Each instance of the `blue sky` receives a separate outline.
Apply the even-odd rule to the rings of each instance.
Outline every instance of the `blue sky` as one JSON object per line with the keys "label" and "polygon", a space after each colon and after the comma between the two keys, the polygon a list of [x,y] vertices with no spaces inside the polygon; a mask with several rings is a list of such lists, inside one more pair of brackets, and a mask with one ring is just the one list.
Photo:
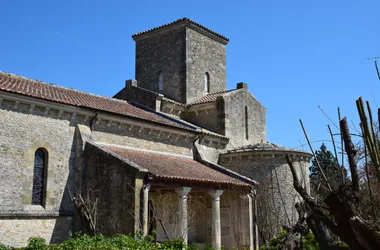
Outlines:
{"label": "blue sky", "polygon": [[[213,1],[164,1],[151,0],[141,1],[113,0],[106,1],[92,0],[68,0],[64,1],[38,0],[0,0],[0,49],[1,53],[0,70],[14,73],[94,93],[111,96],[118,92],[124,85],[125,80],[134,78],[135,49],[131,34],[184,17],[188,17],[231,39],[227,47],[227,80],[229,89],[235,88],[237,82],[247,82],[252,93],[267,109],[267,133],[269,141],[296,148],[305,141],[298,119],[302,118],[312,141],[329,140],[326,125],[330,123],[318,108],[318,104],[337,123],[337,106],[341,107],[343,115],[347,115],[352,129],[358,122],[355,104],[356,97],[362,96],[376,108],[380,105],[380,84],[372,61],[366,58],[380,56],[379,22],[380,1],[325,0],[313,1],[273,1],[269,0],[227,1],[223,0]],[[316,142],[313,147],[318,148],[321,142]]]}

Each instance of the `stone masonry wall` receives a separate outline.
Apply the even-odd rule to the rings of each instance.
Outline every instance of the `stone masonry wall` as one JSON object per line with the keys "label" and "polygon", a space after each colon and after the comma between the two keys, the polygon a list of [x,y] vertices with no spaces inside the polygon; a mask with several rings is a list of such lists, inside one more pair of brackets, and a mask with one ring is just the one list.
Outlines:
{"label": "stone masonry wall", "polygon": [[[134,232],[134,224],[135,218],[134,214],[135,202],[135,180],[137,172],[134,168],[123,162],[119,159],[107,153],[95,146],[87,143],[84,151],[86,165],[85,168],[85,185],[87,190],[90,190],[92,199],[98,198],[98,209],[97,232],[101,233],[107,236],[111,236],[117,233],[129,234]],[[139,207],[139,203],[135,204]]]}
{"label": "stone masonry wall", "polygon": [[[230,138],[230,142],[227,149],[229,149],[266,141],[266,110],[252,95],[247,89],[244,88],[239,90],[230,92],[223,96],[224,108],[224,117],[225,131],[224,135]],[[247,107],[248,115],[248,140],[246,139],[245,126],[245,107]]]}
{"label": "stone masonry wall", "polygon": [[151,91],[137,86],[137,81],[135,80],[127,80],[126,82],[126,86],[116,94],[113,98],[129,101],[127,102],[134,102],[149,108],[153,110],[156,110],[156,101],[158,94],[159,93],[153,92]]}
{"label": "stone masonry wall", "polygon": [[226,46],[190,28],[186,28],[186,60],[187,88],[186,86],[187,98],[186,103],[190,103],[195,100],[208,94],[205,90],[204,83],[206,71],[209,75],[210,83],[210,93],[218,92],[226,90]]}
{"label": "stone masonry wall", "polygon": [[75,150],[74,135],[75,127],[71,125],[69,120],[63,119],[54,119],[44,115],[44,111],[36,108],[32,114],[29,114],[25,111],[30,107],[21,105],[16,112],[13,109],[13,103],[3,101],[0,111],[0,177],[4,188],[0,189],[0,210],[5,210],[9,209],[18,210],[25,210],[31,208],[26,206],[31,204],[34,161],[34,156],[35,150],[41,147],[45,148],[48,152],[47,188],[46,209],[57,211],[62,210],[71,211],[71,205],[66,203],[70,200],[65,191],[65,187],[70,183],[74,168],[74,154]]}
{"label": "stone masonry wall", "polygon": [[[295,203],[301,199],[293,187],[293,179],[289,168],[283,155],[272,153],[274,154],[252,155],[248,155],[230,158],[227,154],[221,157],[219,163],[223,166],[227,167],[259,182],[258,193],[258,219],[259,227],[266,231],[266,236],[269,240],[273,236],[280,230],[282,225],[288,225],[296,222],[298,215],[294,207]],[[301,159],[296,156],[293,160],[299,178],[303,186],[309,188],[308,162],[305,158]]]}
{"label": "stone masonry wall", "polygon": [[137,148],[147,150],[192,156],[192,142],[193,138],[187,138],[183,136],[179,136],[168,132],[160,132],[159,130],[141,129],[141,127],[126,127],[120,128],[116,125],[110,127],[105,123],[99,123],[93,127],[92,134],[96,142],[102,143],[113,144]]}
{"label": "stone masonry wall", "polygon": [[0,243],[10,246],[17,247],[22,247],[26,246],[30,237],[43,237],[47,243],[52,244],[61,242],[68,238],[69,232],[71,227],[72,221],[71,217],[62,217],[52,218],[46,217],[48,218],[19,218],[15,219],[5,218],[0,219]]}
{"label": "stone masonry wall", "polygon": [[157,86],[158,77],[160,70],[163,74],[164,78],[163,95],[169,98],[182,103],[186,103],[186,75],[185,34],[185,30],[183,27],[179,27],[157,34],[152,35],[136,41],[136,62],[135,77],[138,82],[138,86],[158,93]]}
{"label": "stone masonry wall", "polygon": [[[53,110],[46,112],[46,109],[37,106],[31,109],[30,105],[4,100],[0,107],[0,177],[1,181],[0,196],[0,242],[8,242],[23,245],[32,235],[42,235],[49,241],[58,232],[54,230],[70,231],[71,224],[66,220],[62,221],[58,214],[72,214],[72,203],[66,187],[73,184],[74,166],[74,153],[75,149],[74,136],[75,125],[71,124],[68,114],[63,113],[61,119],[55,119]],[[45,206],[31,205],[32,199],[32,192],[34,161],[34,153],[40,147],[45,148],[48,153],[47,176]],[[7,238],[14,234],[20,230],[20,237]],[[68,234],[62,234],[62,238]],[[33,216],[28,218],[24,216]]]}
{"label": "stone masonry wall", "polygon": [[219,132],[218,129],[218,123],[220,122],[218,118],[218,111],[216,108],[215,104],[213,104],[206,107],[201,108],[195,107],[193,107],[189,110],[180,114],[182,119],[207,129],[214,132]]}

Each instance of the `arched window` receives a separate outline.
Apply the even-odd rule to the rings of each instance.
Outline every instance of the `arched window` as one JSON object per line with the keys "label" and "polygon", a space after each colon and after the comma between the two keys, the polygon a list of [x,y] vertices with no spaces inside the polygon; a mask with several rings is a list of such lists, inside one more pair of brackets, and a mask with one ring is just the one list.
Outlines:
{"label": "arched window", "polygon": [[210,91],[210,76],[208,72],[206,72],[204,76],[204,86],[205,92],[209,93]]}
{"label": "arched window", "polygon": [[245,136],[247,141],[249,138],[248,123],[248,110],[246,105],[245,108]]}
{"label": "arched window", "polygon": [[35,152],[34,159],[34,171],[33,180],[32,201],[32,205],[43,205],[44,198],[45,194],[46,175],[47,155],[46,151],[42,148],[38,148]]}
{"label": "arched window", "polygon": [[157,86],[157,92],[162,94],[163,93],[164,85],[163,87],[164,83],[164,76],[162,72],[160,71],[158,75]]}

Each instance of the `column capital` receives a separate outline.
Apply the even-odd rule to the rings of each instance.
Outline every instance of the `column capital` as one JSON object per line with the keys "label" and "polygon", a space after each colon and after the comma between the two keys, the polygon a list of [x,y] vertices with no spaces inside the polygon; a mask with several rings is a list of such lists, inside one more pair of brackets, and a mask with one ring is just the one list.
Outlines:
{"label": "column capital", "polygon": [[191,191],[191,187],[179,187],[181,188],[176,188],[175,191],[179,196],[183,198],[187,198],[188,193]]}
{"label": "column capital", "polygon": [[239,197],[241,200],[247,200],[249,196],[249,194],[240,194]]}
{"label": "column capital", "polygon": [[146,183],[143,187],[144,191],[149,191],[151,187],[151,185],[149,182],[147,185]]}
{"label": "column capital", "polygon": [[207,193],[214,199],[219,199],[219,197],[223,194],[223,190],[212,190]]}

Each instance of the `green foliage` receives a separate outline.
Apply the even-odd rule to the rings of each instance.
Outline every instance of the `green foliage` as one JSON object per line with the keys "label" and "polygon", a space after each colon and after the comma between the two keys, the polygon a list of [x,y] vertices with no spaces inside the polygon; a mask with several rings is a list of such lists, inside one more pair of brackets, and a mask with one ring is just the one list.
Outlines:
{"label": "green foliage", "polygon": [[302,237],[301,238],[301,243],[302,249],[307,250],[319,250],[319,244],[313,233],[309,232],[309,233]]}
{"label": "green foliage", "polygon": [[0,250],[10,250],[13,248],[8,247],[5,245],[0,243]]}
{"label": "green foliage", "polygon": [[[313,234],[314,233],[309,232],[309,233],[302,237],[301,238],[301,250],[320,250],[318,242]],[[281,248],[281,240],[286,237],[287,237],[288,232],[284,229],[283,229],[270,241],[268,246],[264,245],[260,247],[260,250],[280,250]]]}
{"label": "green foliage", "polygon": [[261,246],[260,249],[261,250],[276,250],[280,249],[279,243],[282,238],[286,237],[287,233],[287,231],[286,230],[282,228],[280,232],[274,237],[273,237],[269,243],[268,247],[265,245]]}
{"label": "green foliage", "polygon": [[214,249],[211,243],[207,243],[204,247],[203,250],[215,250],[215,247]]}
{"label": "green foliage", "polygon": [[33,237],[35,238],[31,238],[28,240],[28,244],[25,250],[47,250],[48,248],[47,244],[45,239],[41,237]]}
{"label": "green foliage", "polygon": [[[40,237],[30,238],[27,247],[23,248],[18,248],[14,249],[25,250],[195,250],[199,249],[194,244],[186,245],[182,239],[176,239],[161,243],[155,242],[153,236],[148,236],[144,237],[138,233],[134,237],[120,234],[112,237],[106,237],[100,234],[99,235],[91,236],[84,234],[76,234],[74,238],[70,233],[69,239],[59,244],[47,245],[45,239]],[[210,244],[206,244],[201,250],[214,250]],[[9,250],[12,248],[9,248],[4,245],[0,244],[0,250]]]}
{"label": "green foliage", "polygon": [[327,195],[327,185],[318,166],[317,159],[321,167],[333,190],[337,189],[342,183],[341,170],[343,173],[343,177],[347,182],[348,178],[347,175],[347,171],[344,167],[337,165],[337,162],[332,152],[323,144],[322,144],[319,150],[316,150],[315,153],[316,157],[312,159],[312,164],[309,169],[310,171],[310,181],[312,189],[312,196],[316,197],[318,200],[322,201]]}

